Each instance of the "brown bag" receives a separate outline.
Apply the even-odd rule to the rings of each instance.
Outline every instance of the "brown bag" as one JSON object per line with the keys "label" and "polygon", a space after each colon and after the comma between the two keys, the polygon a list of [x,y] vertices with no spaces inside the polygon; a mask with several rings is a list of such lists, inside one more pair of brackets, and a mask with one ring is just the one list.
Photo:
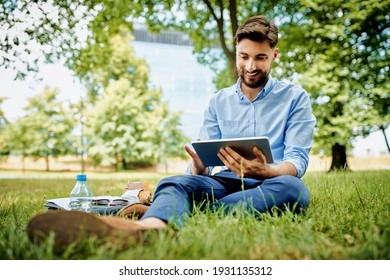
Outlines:
{"label": "brown bag", "polygon": [[140,190],[138,194],[138,198],[141,204],[150,204],[152,201],[152,193],[150,189],[149,184],[147,181],[142,181],[134,182],[128,181],[127,185],[125,189],[126,190]]}

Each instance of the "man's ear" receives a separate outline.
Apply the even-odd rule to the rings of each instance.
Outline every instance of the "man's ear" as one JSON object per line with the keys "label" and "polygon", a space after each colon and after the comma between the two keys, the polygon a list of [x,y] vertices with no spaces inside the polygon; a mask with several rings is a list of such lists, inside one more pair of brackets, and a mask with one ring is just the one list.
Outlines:
{"label": "man's ear", "polygon": [[273,57],[273,61],[277,58],[278,52],[278,48],[275,48],[274,51]]}

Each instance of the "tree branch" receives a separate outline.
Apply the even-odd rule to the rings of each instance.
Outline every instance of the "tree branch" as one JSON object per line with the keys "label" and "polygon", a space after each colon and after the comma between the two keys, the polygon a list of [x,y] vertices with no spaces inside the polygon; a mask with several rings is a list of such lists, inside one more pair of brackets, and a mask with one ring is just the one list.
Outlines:
{"label": "tree branch", "polygon": [[224,11],[223,1],[221,0],[218,1],[220,10],[221,12],[221,16],[219,19],[215,12],[214,8],[212,6],[211,2],[208,0],[203,0],[203,1],[209,10],[212,16],[216,22],[217,23],[219,38],[223,51],[228,59],[230,64],[235,64],[235,51],[231,51],[228,47],[226,43],[226,39],[224,34],[224,30],[223,21],[224,23],[223,16],[223,9]]}
{"label": "tree branch", "polygon": [[230,14],[231,24],[232,37],[234,37],[236,32],[238,28],[237,13],[237,5],[236,0],[229,0],[229,10]]}

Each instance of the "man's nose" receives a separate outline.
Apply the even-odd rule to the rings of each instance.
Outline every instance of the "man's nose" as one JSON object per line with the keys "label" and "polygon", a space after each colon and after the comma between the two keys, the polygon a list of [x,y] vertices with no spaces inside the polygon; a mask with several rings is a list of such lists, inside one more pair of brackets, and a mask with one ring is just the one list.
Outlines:
{"label": "man's nose", "polygon": [[246,70],[249,72],[251,72],[255,70],[256,70],[256,65],[254,60],[253,59],[249,59],[247,62],[246,66]]}

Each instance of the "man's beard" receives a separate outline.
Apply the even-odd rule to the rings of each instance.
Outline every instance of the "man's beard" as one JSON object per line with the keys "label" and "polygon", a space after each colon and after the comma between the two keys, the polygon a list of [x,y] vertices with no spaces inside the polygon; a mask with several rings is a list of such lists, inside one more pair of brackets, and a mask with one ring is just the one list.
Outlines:
{"label": "man's beard", "polygon": [[250,88],[258,88],[264,86],[267,81],[268,81],[269,77],[270,70],[269,68],[268,72],[264,72],[261,70],[255,70],[257,71],[261,74],[260,75],[258,78],[254,79],[245,79],[245,72],[247,72],[243,69],[240,70],[240,75],[241,81],[244,85]]}

